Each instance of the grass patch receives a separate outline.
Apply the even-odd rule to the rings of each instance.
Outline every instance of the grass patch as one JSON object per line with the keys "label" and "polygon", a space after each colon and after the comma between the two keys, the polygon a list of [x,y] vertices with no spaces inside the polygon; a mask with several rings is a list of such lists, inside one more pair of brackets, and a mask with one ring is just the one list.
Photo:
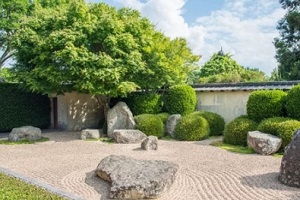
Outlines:
{"label": "grass patch", "polygon": [[173,140],[173,138],[169,135],[165,135],[167,136],[164,136],[160,139],[163,140]]}
{"label": "grass patch", "polygon": [[104,142],[110,144],[114,143],[114,140],[111,138],[106,137],[103,137],[99,138],[95,139],[97,138],[89,138],[84,141],[99,141]]}
{"label": "grass patch", "polygon": [[55,194],[49,192],[39,187],[29,184],[18,179],[4,174],[0,172],[0,199],[28,199],[44,199],[59,200],[63,200],[66,199]]}
{"label": "grass patch", "polygon": [[226,150],[231,152],[243,154],[255,154],[256,152],[254,150],[247,147],[242,146],[238,146],[234,145],[226,144],[220,141],[217,141],[210,144],[213,146],[215,146]]}
{"label": "grass patch", "polygon": [[28,139],[24,139],[14,142],[7,140],[0,140],[0,144],[7,145],[11,145],[26,144],[33,144],[39,142],[44,142],[49,141],[49,138],[43,137],[41,139],[34,141],[29,141]]}

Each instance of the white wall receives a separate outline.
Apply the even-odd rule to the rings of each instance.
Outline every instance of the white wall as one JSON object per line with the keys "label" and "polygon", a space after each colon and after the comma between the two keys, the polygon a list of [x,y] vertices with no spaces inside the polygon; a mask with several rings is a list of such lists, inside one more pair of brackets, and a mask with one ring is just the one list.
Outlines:
{"label": "white wall", "polygon": [[70,93],[66,93],[63,95],[57,95],[58,119],[58,127],[62,129],[69,130],[81,130],[85,128],[97,128],[99,122],[103,117],[103,111],[99,106],[97,100],[90,95],[86,94],[79,94],[75,92]]}
{"label": "white wall", "polygon": [[224,118],[226,123],[241,115],[245,115],[247,114],[246,110],[246,106],[249,96],[252,91],[227,91],[201,92],[197,91],[197,110],[203,110],[212,112],[216,113],[220,115]]}

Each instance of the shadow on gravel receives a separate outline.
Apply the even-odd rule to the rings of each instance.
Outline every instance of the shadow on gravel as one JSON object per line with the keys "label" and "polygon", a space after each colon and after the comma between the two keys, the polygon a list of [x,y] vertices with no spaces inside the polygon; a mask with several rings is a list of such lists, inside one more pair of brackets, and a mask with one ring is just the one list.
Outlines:
{"label": "shadow on gravel", "polygon": [[101,194],[101,196],[100,200],[105,200],[109,199],[109,195],[110,187],[109,183],[103,180],[95,174],[94,169],[93,171],[86,173],[85,182],[85,183],[94,188],[97,193]]}
{"label": "shadow on gravel", "polygon": [[294,192],[296,193],[292,196],[287,197],[288,200],[299,200],[300,198],[300,192],[299,188],[295,188],[287,186],[279,182],[278,178],[279,174],[279,172],[274,172],[265,174],[258,175],[241,177],[240,179],[240,183],[243,185],[248,186],[254,188],[260,188],[268,190],[272,190],[289,191]]}

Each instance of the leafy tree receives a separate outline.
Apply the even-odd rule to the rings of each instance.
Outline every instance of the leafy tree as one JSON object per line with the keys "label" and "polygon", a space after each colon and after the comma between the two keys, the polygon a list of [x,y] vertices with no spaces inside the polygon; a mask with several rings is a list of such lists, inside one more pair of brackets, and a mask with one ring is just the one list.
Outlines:
{"label": "leafy tree", "polygon": [[198,74],[199,76],[198,83],[217,83],[240,82],[256,82],[263,81],[267,80],[265,74],[257,69],[245,68],[237,63],[235,60],[233,60],[229,54],[224,54],[222,50],[213,55],[210,60],[203,65]]}
{"label": "leafy tree", "polygon": [[19,29],[14,36],[12,44],[16,51],[15,55],[17,62],[13,69],[19,81],[25,84],[30,90],[47,94],[74,91],[92,94],[96,96],[105,103],[107,109],[111,97],[123,96],[139,88],[145,90],[159,88],[177,83],[185,82],[187,77],[185,69],[186,65],[193,65],[199,58],[191,53],[184,39],[171,40],[159,32],[155,31],[154,26],[137,11],[125,8],[118,10],[103,3],[95,4],[87,4],[83,1],[71,1],[73,2],[52,8],[43,8],[38,5],[33,9],[31,16],[24,18]]}
{"label": "leafy tree", "polygon": [[34,6],[38,5],[44,7],[52,7],[70,2],[70,0],[36,0],[32,1],[28,0],[2,0],[0,3],[0,10],[1,14],[0,23],[0,68],[2,68],[5,62],[9,59],[13,57],[13,53],[10,44],[10,39],[14,34],[20,27],[20,21],[25,15],[30,15],[30,11]]}
{"label": "leafy tree", "polygon": [[300,55],[300,0],[280,0],[281,5],[287,12],[283,18],[279,22],[277,28],[280,34],[280,37],[276,38],[274,44],[276,49],[276,58],[279,63],[278,70],[280,77],[287,80],[295,80],[300,78],[300,59],[299,61]]}

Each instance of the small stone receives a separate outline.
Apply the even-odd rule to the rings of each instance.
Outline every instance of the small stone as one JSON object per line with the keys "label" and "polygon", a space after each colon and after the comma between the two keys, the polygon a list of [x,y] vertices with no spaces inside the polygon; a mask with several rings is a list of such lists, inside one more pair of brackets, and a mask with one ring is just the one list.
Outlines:
{"label": "small stone", "polygon": [[141,148],[144,150],[157,150],[158,148],[158,138],[155,136],[148,136],[141,144]]}
{"label": "small stone", "polygon": [[121,143],[125,144],[134,143],[138,143],[142,141],[147,137],[144,133],[139,130],[131,129],[133,130],[124,129],[120,129],[118,130],[114,130],[113,134],[111,135],[113,139],[114,139],[116,143]]}
{"label": "small stone", "polygon": [[100,129],[85,129],[81,131],[81,138],[82,140],[91,139],[96,139],[100,138],[103,133],[104,132]]}

